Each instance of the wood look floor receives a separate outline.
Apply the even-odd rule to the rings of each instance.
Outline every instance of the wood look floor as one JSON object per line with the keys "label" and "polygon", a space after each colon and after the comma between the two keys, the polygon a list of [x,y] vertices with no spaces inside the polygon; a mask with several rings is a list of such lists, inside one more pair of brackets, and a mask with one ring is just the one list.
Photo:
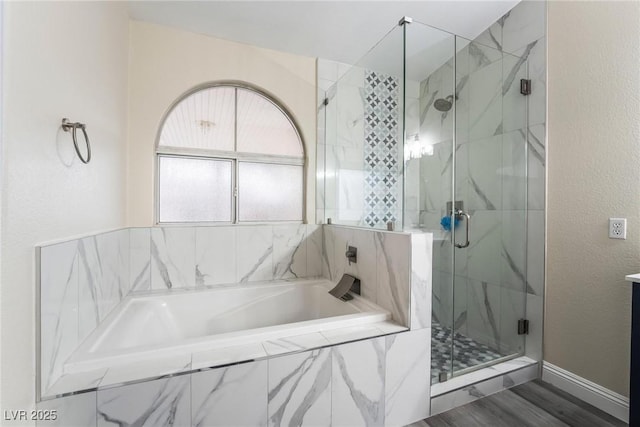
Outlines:
{"label": "wood look floor", "polygon": [[563,426],[589,427],[626,426],[627,424],[549,384],[536,380],[512,388],[478,400],[468,404],[434,416],[413,424],[409,427],[448,427],[452,426],[469,427],[481,426],[502,427],[513,427],[530,426],[534,427]]}

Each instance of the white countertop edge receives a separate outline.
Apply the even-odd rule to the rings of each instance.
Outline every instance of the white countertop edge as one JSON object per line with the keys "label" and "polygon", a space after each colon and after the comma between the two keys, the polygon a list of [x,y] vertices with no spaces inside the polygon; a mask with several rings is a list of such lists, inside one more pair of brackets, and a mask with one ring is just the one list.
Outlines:
{"label": "white countertop edge", "polygon": [[640,283],[640,273],[636,274],[628,275],[625,276],[625,280],[631,282],[636,282]]}

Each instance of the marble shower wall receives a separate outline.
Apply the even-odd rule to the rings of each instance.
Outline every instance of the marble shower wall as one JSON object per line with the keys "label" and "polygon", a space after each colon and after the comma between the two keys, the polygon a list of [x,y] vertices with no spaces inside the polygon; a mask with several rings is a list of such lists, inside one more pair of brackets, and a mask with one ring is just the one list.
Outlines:
{"label": "marble shower wall", "polygon": [[[412,329],[427,328],[431,326],[429,314],[431,310],[431,281],[432,237],[431,233],[404,233],[380,231],[363,228],[328,225],[323,227],[322,273],[325,278],[337,282],[345,273],[361,279],[361,294],[366,298],[391,312],[393,320]],[[348,246],[357,247],[358,262],[349,264],[345,254]]]}
{"label": "marble shower wall", "polygon": [[310,225],[257,225],[248,226],[137,228],[119,230],[37,248],[38,257],[40,320],[40,391],[43,396],[61,375],[64,362],[80,344],[129,293],[202,286],[211,286],[258,281],[322,276],[322,226]]}
{"label": "marble shower wall", "polygon": [[59,425],[91,427],[114,425],[132,425],[227,426],[231,425],[274,426],[286,425],[391,426],[406,425],[430,416],[430,348],[429,329],[421,329],[283,356],[180,375],[134,384],[102,389],[72,396],[40,402],[37,409],[59,410]]}
{"label": "marble shower wall", "polygon": [[[451,268],[451,246],[447,239],[435,241],[434,252],[433,317],[442,324],[505,353],[522,351],[524,342],[514,331],[516,321],[526,313],[532,332],[527,338],[526,354],[535,359],[541,356],[541,342],[534,330],[541,331],[544,260],[544,210],[546,74],[545,2],[523,1],[458,53],[456,73],[456,199],[465,201],[465,209],[472,214],[472,245],[467,249],[455,251],[455,272]],[[420,225],[428,229],[437,229],[451,193],[452,153],[451,149],[452,123],[447,114],[436,111],[431,103],[435,94],[452,87],[453,69],[451,60],[421,83],[421,130],[436,141],[434,155],[420,158]],[[525,98],[519,92],[519,80],[528,76],[532,81],[532,94]],[[451,281],[455,274],[455,289],[451,291]]]}

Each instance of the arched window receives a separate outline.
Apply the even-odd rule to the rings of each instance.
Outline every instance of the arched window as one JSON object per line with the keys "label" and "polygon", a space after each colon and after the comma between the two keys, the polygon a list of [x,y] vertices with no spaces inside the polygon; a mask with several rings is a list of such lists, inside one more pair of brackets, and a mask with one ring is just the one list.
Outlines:
{"label": "arched window", "polygon": [[159,223],[180,223],[193,222],[226,223],[280,221],[302,221],[304,201],[304,149],[300,135],[292,118],[279,103],[261,91],[243,84],[226,83],[201,86],[190,91],[175,102],[166,115],[161,125],[156,148],[158,177],[157,202],[157,219]]}

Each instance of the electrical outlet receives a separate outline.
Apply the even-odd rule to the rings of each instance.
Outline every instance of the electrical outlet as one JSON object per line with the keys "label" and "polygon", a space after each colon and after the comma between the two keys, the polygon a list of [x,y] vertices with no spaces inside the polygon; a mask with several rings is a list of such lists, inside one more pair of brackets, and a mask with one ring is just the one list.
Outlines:
{"label": "electrical outlet", "polygon": [[626,239],[626,218],[609,218],[609,238],[616,239]]}

